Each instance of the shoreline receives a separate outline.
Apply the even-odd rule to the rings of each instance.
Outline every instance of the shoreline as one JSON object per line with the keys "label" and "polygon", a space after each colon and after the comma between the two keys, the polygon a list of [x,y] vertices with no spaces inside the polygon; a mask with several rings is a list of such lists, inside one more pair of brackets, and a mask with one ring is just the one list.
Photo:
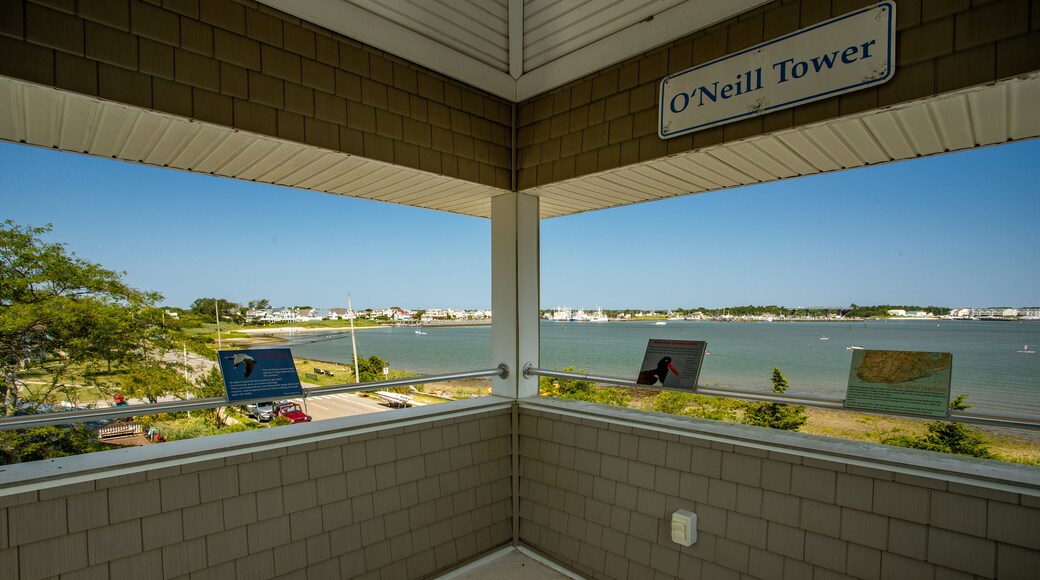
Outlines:
{"label": "shoreline", "polygon": [[[350,326],[321,326],[317,327],[307,326],[284,326],[272,327],[261,327],[238,328],[231,331],[252,334],[268,335],[311,332],[348,332],[352,330]],[[477,326],[491,326],[491,321],[437,321],[428,323],[410,323],[384,324],[357,326],[353,328],[354,332],[369,329],[378,329],[402,327],[454,327]]]}

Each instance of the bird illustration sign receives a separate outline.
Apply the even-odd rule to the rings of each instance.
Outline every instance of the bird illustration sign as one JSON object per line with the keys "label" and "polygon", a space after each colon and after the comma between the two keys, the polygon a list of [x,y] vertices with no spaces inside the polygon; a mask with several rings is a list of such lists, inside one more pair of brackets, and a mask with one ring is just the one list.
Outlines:
{"label": "bird illustration sign", "polygon": [[284,348],[270,349],[242,350],[219,350],[219,362],[228,401],[239,401],[262,398],[274,399],[302,395],[302,389],[290,349]]}
{"label": "bird illustration sign", "polygon": [[706,346],[706,341],[650,339],[636,380],[637,384],[643,385],[695,390]]}

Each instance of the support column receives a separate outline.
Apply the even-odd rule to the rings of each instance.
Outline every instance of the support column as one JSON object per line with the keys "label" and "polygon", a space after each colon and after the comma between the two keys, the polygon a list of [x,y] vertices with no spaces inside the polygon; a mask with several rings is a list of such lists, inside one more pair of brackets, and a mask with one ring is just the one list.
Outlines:
{"label": "support column", "polygon": [[522,368],[528,364],[537,367],[539,362],[539,199],[535,196],[513,192],[492,198],[492,301],[493,319],[491,337],[492,364],[507,363],[511,374],[505,379],[493,378],[492,387],[495,395],[519,398],[538,396],[538,377],[523,378]]}

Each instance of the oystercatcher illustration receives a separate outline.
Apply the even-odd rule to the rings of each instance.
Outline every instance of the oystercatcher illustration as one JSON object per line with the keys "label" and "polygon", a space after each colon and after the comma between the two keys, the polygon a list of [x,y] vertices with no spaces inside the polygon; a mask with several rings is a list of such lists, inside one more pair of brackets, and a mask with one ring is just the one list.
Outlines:
{"label": "oystercatcher illustration", "polygon": [[639,374],[637,379],[636,384],[653,385],[659,381],[663,386],[669,370],[677,376],[681,376],[672,364],[672,358],[667,356],[661,359],[655,368],[642,370]]}
{"label": "oystercatcher illustration", "polygon": [[233,368],[238,368],[240,364],[244,364],[244,378],[248,378],[256,365],[256,362],[254,358],[244,353],[239,353],[223,357],[228,360],[233,360]]}

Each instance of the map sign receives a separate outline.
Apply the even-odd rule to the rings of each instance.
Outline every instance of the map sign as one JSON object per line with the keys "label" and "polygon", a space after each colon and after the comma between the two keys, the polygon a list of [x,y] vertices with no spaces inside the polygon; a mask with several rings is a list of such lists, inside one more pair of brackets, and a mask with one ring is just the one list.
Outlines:
{"label": "map sign", "polygon": [[845,408],[884,411],[933,417],[947,417],[951,382],[952,353],[875,350],[858,349],[853,351],[848,387],[845,403]]}
{"label": "map sign", "polygon": [[700,341],[650,339],[648,343],[642,364],[636,382],[641,385],[670,387],[692,390],[696,389],[697,381],[706,347],[706,342]]}
{"label": "map sign", "polygon": [[301,395],[302,389],[290,349],[284,348],[270,349],[242,350],[219,350],[219,361],[228,401],[236,401],[265,398],[276,399]]}

